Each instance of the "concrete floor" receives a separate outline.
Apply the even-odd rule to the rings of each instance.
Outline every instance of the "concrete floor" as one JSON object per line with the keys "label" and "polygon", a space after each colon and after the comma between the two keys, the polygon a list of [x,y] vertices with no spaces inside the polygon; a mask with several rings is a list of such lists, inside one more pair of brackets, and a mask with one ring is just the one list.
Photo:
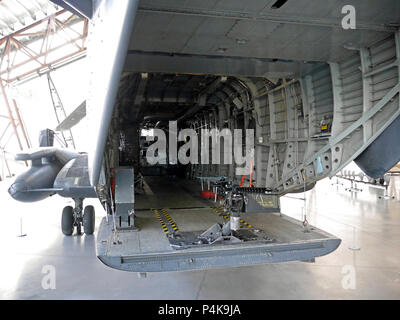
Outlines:
{"label": "concrete floor", "polygon": [[[172,273],[160,273],[148,274],[147,278],[139,278],[136,273],[129,273],[110,269],[97,260],[95,253],[95,236],[81,236],[63,237],[60,228],[61,210],[68,200],[55,196],[39,203],[27,204],[18,203],[11,199],[6,192],[9,182],[0,183],[1,217],[0,232],[0,299],[7,299],[400,299],[400,177],[392,177],[392,185],[389,191],[396,198],[389,200],[377,199],[384,191],[363,186],[364,192],[353,194],[345,191],[343,186],[332,186],[330,180],[320,181],[316,188],[306,193],[308,222],[342,239],[342,244],[334,253],[317,259],[315,263],[296,262],[226,269]],[[301,220],[303,201],[286,197],[281,199],[282,212]],[[56,288],[46,290],[41,287],[48,265],[55,267]],[[96,222],[99,223],[104,213],[96,199],[85,202],[96,205]],[[18,237],[21,219],[25,237]],[[350,250],[349,247],[360,247],[358,251]],[[298,194],[294,197],[303,197]]]}

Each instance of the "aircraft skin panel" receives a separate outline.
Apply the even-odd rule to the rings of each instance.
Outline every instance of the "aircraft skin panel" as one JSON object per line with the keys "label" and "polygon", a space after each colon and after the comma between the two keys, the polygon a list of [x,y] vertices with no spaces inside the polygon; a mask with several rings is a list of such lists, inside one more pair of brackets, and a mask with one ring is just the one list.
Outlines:
{"label": "aircraft skin panel", "polygon": [[89,88],[87,103],[88,125],[88,132],[93,138],[93,142],[89,146],[89,174],[92,185],[96,185],[99,177],[102,164],[104,149],[120,79],[128,47],[129,40],[138,4],[138,0],[104,0],[97,3],[97,9],[90,23],[89,32],[87,61],[90,65]]}
{"label": "aircraft skin panel", "polygon": [[54,3],[80,16],[82,16],[88,18],[92,18],[93,10],[93,0],[50,0]]}
{"label": "aircraft skin panel", "polygon": [[85,100],[59,124],[57,125],[56,130],[59,131],[69,130],[70,129],[77,124],[85,117],[86,117],[86,100]]}
{"label": "aircraft skin panel", "polygon": [[[397,117],[395,121],[391,123],[387,129],[377,138],[375,143],[371,144],[361,155],[354,160],[359,167],[369,176],[375,179],[382,177],[387,171],[394,167],[400,158],[399,132],[400,132],[400,117]],[[377,162],[378,157],[381,160]]]}
{"label": "aircraft skin panel", "polygon": [[215,248],[209,248],[203,252],[174,252],[170,253],[160,252],[145,255],[141,254],[134,256],[125,256],[105,254],[98,241],[97,253],[99,260],[109,267],[119,270],[133,272],[162,272],[203,270],[208,269],[238,267],[294,261],[311,261],[317,257],[326,255],[337,249],[341,242],[339,239],[333,238],[332,239],[316,240],[278,245],[274,244],[242,247],[242,248],[237,247],[227,249]]}
{"label": "aircraft skin panel", "polygon": [[[395,0],[375,1],[356,0],[350,1],[357,13],[357,25],[355,30],[344,30],[341,25],[343,1],[299,0],[286,2],[280,9],[271,9],[272,3],[264,0],[240,1],[197,1],[188,3],[181,1],[163,1],[141,0],[139,6],[129,48],[129,54],[126,68],[132,71],[143,72],[143,63],[151,69],[147,71],[169,72],[171,63],[180,70],[184,70],[191,66],[188,56],[198,56],[199,65],[192,66],[197,70],[203,68],[205,74],[210,68],[209,63],[220,70],[224,68],[214,62],[218,57],[221,64],[231,66],[225,70],[230,73],[236,71],[249,76],[251,71],[264,71],[268,69],[275,72],[276,64],[268,62],[260,63],[258,59],[273,59],[289,61],[330,61],[339,62],[352,54],[348,47],[360,48],[369,45],[394,31],[400,9],[400,2]],[[169,63],[159,63],[160,59]],[[235,59],[242,59],[237,64]],[[204,62],[206,56],[208,63]]]}

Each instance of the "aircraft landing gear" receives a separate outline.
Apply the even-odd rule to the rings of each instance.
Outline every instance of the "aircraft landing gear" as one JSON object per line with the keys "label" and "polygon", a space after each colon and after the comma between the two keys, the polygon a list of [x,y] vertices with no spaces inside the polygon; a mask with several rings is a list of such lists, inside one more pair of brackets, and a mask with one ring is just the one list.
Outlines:
{"label": "aircraft landing gear", "polygon": [[72,207],[71,206],[67,206],[63,208],[62,215],[61,226],[63,234],[68,236],[72,235],[73,231],[74,223],[74,212]]}
{"label": "aircraft landing gear", "polygon": [[83,221],[84,233],[88,235],[90,235],[94,233],[95,223],[95,211],[93,206],[89,205],[84,208]]}
{"label": "aircraft landing gear", "polygon": [[85,207],[83,211],[83,199],[79,198],[77,199],[73,199],[75,203],[75,209],[71,206],[65,206],[62,212],[61,228],[64,235],[71,236],[76,226],[76,230],[78,236],[82,234],[82,225],[85,234],[90,235],[94,233],[95,223],[95,212],[94,207],[90,205]]}

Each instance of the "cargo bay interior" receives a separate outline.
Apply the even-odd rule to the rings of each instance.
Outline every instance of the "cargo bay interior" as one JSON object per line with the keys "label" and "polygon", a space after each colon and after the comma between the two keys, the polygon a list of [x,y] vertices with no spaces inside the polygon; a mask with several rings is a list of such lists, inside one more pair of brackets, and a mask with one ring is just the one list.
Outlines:
{"label": "cargo bay interior", "polygon": [[[357,13],[358,29],[341,30],[342,4],[335,0],[328,5],[315,1],[255,1],[251,4],[219,1],[165,4],[141,0],[133,10],[135,18],[128,33],[121,32],[121,39],[129,40],[115,91],[115,99],[106,122],[99,121],[103,110],[96,104],[103,95],[88,78],[77,79],[76,73],[84,70],[95,80],[108,67],[93,69],[88,61],[96,61],[89,47],[108,38],[97,38],[89,30],[103,26],[93,18],[45,0],[24,9],[13,0],[2,0],[0,5],[4,13],[1,18],[19,31],[2,27],[1,53],[5,57],[21,48],[8,44],[19,36],[25,48],[51,35],[33,28],[42,38],[33,38],[21,22],[31,18],[35,27],[55,24],[59,32],[70,27],[78,38],[64,37],[66,45],[75,44],[74,51],[43,61],[32,72],[32,64],[21,71],[22,60],[8,67],[0,64],[2,93],[6,116],[1,140],[2,164],[0,195],[5,207],[0,235],[7,258],[1,268],[0,296],[4,299],[320,299],[400,299],[399,238],[399,179],[396,164],[400,159],[400,149],[396,141],[399,130],[399,79],[400,39],[398,27],[400,7],[393,1],[367,7],[360,1],[353,1]],[[242,164],[181,164],[169,152],[172,121],[176,121],[176,130],[190,128],[200,136],[203,129],[252,129],[254,145],[249,174],[235,174]],[[57,161],[52,185],[31,187],[35,196],[46,193],[46,198],[38,203],[19,203],[29,190],[14,183],[29,164],[34,168],[37,157],[41,158],[40,168]],[[32,82],[49,96],[40,109],[58,119],[39,121],[33,110],[29,110],[21,95]],[[91,154],[97,133],[104,133],[103,160],[96,188],[89,184]],[[166,150],[155,153],[162,163],[150,164],[146,156],[156,129],[166,132]],[[47,138],[56,143],[42,145],[41,155],[30,153],[40,129],[53,128]],[[57,275],[55,288],[43,286],[43,276],[53,268]],[[243,135],[239,150],[245,155],[247,151]],[[211,146],[200,143],[197,152],[207,149],[212,153]],[[75,220],[65,225],[65,211]],[[310,15],[294,16],[309,7]],[[75,149],[84,153],[64,153],[64,149]],[[222,159],[227,151],[223,145],[218,154]],[[176,144],[178,149],[188,140],[182,139]],[[87,129],[97,120],[97,129]],[[90,39],[86,58],[86,36]],[[13,87],[22,87],[12,95]],[[85,97],[87,91],[97,97]],[[122,29],[129,19],[121,22]]]}

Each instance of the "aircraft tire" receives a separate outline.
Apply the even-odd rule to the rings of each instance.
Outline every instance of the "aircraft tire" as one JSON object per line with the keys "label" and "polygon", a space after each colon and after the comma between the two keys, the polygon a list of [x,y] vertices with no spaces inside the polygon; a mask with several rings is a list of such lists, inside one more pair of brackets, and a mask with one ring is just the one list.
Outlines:
{"label": "aircraft tire", "polygon": [[94,233],[95,225],[95,211],[93,206],[89,205],[84,208],[83,221],[84,233],[88,235],[90,235]]}
{"label": "aircraft tire", "polygon": [[68,236],[72,235],[73,231],[74,215],[73,208],[70,206],[65,206],[62,212],[61,226],[63,234]]}

